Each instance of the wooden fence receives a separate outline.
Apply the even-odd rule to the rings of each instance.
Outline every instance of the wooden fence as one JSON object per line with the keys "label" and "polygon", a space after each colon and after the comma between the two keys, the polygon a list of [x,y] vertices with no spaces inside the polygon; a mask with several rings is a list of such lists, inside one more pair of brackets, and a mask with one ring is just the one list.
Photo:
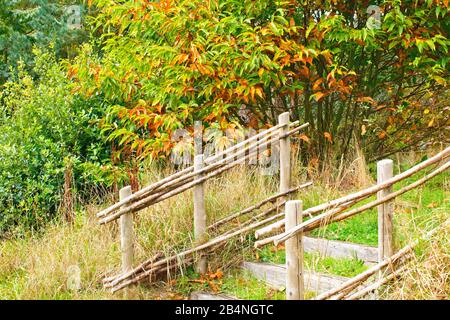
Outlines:
{"label": "wooden fence", "polygon": [[[308,122],[300,126],[298,121],[290,123],[288,111],[280,115],[278,125],[255,135],[217,154],[206,158],[201,154],[195,155],[194,165],[163,179],[132,194],[129,187],[123,188],[120,192],[120,201],[97,214],[100,224],[104,224],[120,219],[121,248],[122,252],[122,274],[104,279],[105,286],[115,291],[154,275],[174,269],[183,264],[196,262],[197,270],[201,273],[205,273],[207,266],[206,255],[224,244],[230,239],[251,231],[274,220],[277,216],[268,218],[273,212],[278,212],[281,206],[285,204],[287,196],[313,184],[309,182],[290,189],[290,137],[308,126]],[[279,150],[280,192],[248,208],[230,215],[207,226],[207,213],[205,209],[205,182],[210,179],[256,156],[259,151],[270,146],[277,146]],[[134,247],[133,214],[152,205],[177,195],[193,187],[194,207],[194,234],[197,245],[167,258],[160,254],[145,261],[134,267]],[[237,218],[248,214],[262,207],[267,204],[273,204],[272,207],[244,222],[238,228],[232,229],[206,242],[208,232],[216,230]],[[196,150],[201,149],[196,146]]]}
{"label": "wooden fence", "polygon": [[[319,295],[316,299],[339,298],[358,298],[393,278],[397,271],[391,268],[411,251],[413,244],[395,253],[392,236],[393,199],[423,184],[449,167],[450,161],[444,162],[450,154],[450,147],[427,160],[400,174],[393,176],[393,162],[389,160],[380,161],[377,166],[377,184],[357,192],[304,210],[300,200],[288,201],[289,195],[312,184],[310,181],[291,189],[291,154],[290,137],[309,125],[297,122],[289,123],[289,112],[279,115],[279,124],[273,127],[208,158],[201,155],[195,155],[194,165],[163,179],[132,194],[129,186],[120,191],[120,201],[112,206],[98,213],[99,223],[104,224],[120,218],[122,261],[122,273],[116,276],[105,278],[103,284],[114,292],[127,286],[179,267],[184,264],[196,263],[197,269],[200,273],[206,272],[207,256],[224,245],[229,239],[253,232],[258,240],[254,246],[259,247],[272,243],[276,245],[286,241],[286,299],[304,299],[303,262],[303,233],[349,218],[374,207],[378,207],[379,249],[378,264],[339,287]],[[278,142],[280,179],[279,193],[243,210],[234,213],[208,226],[206,222],[207,213],[204,206],[205,190],[205,181],[243,163],[257,154],[259,150]],[[194,189],[194,231],[196,244],[192,247],[167,257],[159,254],[135,266],[133,260],[133,214],[147,207],[192,188]],[[227,223],[261,208],[267,204],[273,204],[270,208],[250,218],[235,228],[227,231],[205,242],[208,233],[219,229]],[[424,177],[394,192],[393,185],[433,165],[439,166]],[[361,284],[376,273],[380,274],[378,281],[350,295]],[[357,207],[352,207],[376,193],[378,199]],[[379,271],[389,266],[393,271],[386,276]],[[284,232],[272,236],[272,234],[285,228]],[[278,210],[285,205],[285,213]],[[303,222],[304,217],[311,218]]]}
{"label": "wooden fence", "polygon": [[[304,295],[303,266],[303,236],[304,232],[310,231],[354,216],[374,207],[378,207],[378,263],[359,275],[347,281],[341,285],[317,296],[316,299],[358,299],[375,290],[398,275],[406,267],[402,265],[406,257],[418,242],[417,241],[395,252],[393,244],[393,209],[392,200],[408,191],[418,187],[450,167],[450,161],[446,160],[450,154],[450,146],[440,153],[400,174],[393,176],[393,161],[388,159],[377,162],[377,184],[360,191],[302,211],[302,200],[287,201],[284,218],[255,231],[256,238],[260,238],[284,227],[285,232],[259,240],[255,243],[255,247],[261,247],[270,243],[279,244],[285,242],[287,275],[286,280],[286,299],[303,299]],[[397,183],[433,165],[438,166],[422,178],[401,188],[393,193],[392,186]],[[377,193],[377,199],[373,201],[352,209],[352,207],[368,198]],[[362,288],[362,284],[377,273],[379,280]],[[304,222],[302,217],[315,215],[320,214]],[[445,222],[443,226],[450,225],[450,219]],[[431,235],[438,230],[435,229],[426,235]]]}

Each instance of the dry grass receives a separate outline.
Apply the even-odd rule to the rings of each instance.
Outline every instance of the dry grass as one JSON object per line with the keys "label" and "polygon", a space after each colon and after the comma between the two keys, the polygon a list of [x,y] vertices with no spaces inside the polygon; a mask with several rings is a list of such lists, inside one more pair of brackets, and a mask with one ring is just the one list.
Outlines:
{"label": "dry grass", "polygon": [[[113,295],[103,289],[100,280],[106,275],[115,274],[120,271],[120,253],[117,224],[115,222],[107,226],[97,226],[95,217],[98,207],[88,206],[77,212],[76,223],[72,226],[57,222],[48,227],[42,235],[31,234],[23,239],[10,240],[0,242],[0,299],[165,299],[182,298],[170,285],[162,284],[155,286],[137,286]],[[186,192],[178,196],[158,204],[139,213],[136,217],[136,262],[139,262],[159,252],[172,253],[178,249],[188,247],[193,243],[192,192]],[[238,167],[206,184],[206,205],[210,222],[247,207],[277,192],[278,188],[277,177],[261,175],[257,168]],[[432,245],[417,259],[416,268],[411,270],[402,283],[392,289],[387,297],[399,299],[415,297],[420,298],[448,298],[449,240],[445,233],[438,244]],[[334,172],[330,164],[327,173],[314,176],[315,185],[307,190],[300,191],[294,198],[304,200],[304,206],[308,207],[331,199],[367,185],[372,179],[366,168],[363,157],[357,154],[353,162],[336,164]],[[225,250],[211,258],[211,269],[232,267],[249,254],[254,254],[247,239],[237,239],[229,243]],[[297,185],[307,180],[307,169],[294,162],[294,168],[292,185]],[[71,290],[68,285],[74,265],[80,269],[81,285],[80,290]],[[145,175],[144,185],[157,180],[169,173],[149,168]],[[410,220],[399,219],[399,225],[410,227]],[[418,223],[417,230],[422,230],[424,226]],[[411,238],[418,234],[411,231]],[[448,180],[444,180],[444,183],[448,189]],[[449,213],[441,210],[443,215]]]}
{"label": "dry grass", "polygon": [[[179,297],[168,288],[157,287],[153,290],[143,286],[134,287],[124,296],[124,291],[112,295],[103,289],[100,280],[106,275],[115,274],[120,271],[120,253],[117,223],[115,222],[107,226],[96,225],[95,215],[99,208],[88,206],[77,213],[75,224],[71,226],[57,221],[48,227],[43,234],[31,234],[22,239],[4,241],[0,242],[0,299],[79,299],[142,298],[151,299]],[[136,262],[140,262],[158,252],[172,253],[177,249],[188,247],[193,243],[192,192],[187,192],[158,204],[139,213],[136,217]],[[206,205],[212,221],[253,204],[275,193],[277,189],[277,182],[272,177],[259,175],[254,169],[250,170],[240,167],[215,180],[208,182],[206,188]],[[243,259],[243,253],[231,244],[220,255],[211,261],[211,268],[216,268],[226,261],[229,266]],[[73,291],[69,289],[70,273],[77,266],[81,272],[81,289]]]}
{"label": "dry grass", "polygon": [[382,297],[386,299],[399,300],[422,300],[426,299],[437,300],[448,300],[450,297],[450,239],[448,236],[450,227],[434,235],[432,239],[422,242],[417,250],[412,262],[409,263],[407,268],[396,281],[391,282],[389,286],[385,287]]}

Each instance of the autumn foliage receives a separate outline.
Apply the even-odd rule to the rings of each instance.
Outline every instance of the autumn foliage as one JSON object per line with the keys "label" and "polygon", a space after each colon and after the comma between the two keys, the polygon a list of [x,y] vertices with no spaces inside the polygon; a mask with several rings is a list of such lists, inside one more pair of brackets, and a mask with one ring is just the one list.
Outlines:
{"label": "autumn foliage", "polygon": [[374,158],[426,142],[448,140],[445,129],[449,124],[448,100],[449,42],[449,14],[448,1],[348,1],[326,0],[322,1],[222,0],[157,1],[139,0],[122,1],[94,0],[91,4],[99,14],[92,22],[102,36],[94,46],[86,46],[69,71],[69,76],[76,82],[78,91],[88,95],[101,95],[110,109],[102,124],[103,130],[118,147],[118,156],[144,158],[149,156],[156,157],[167,154],[173,145],[169,135],[177,128],[192,128],[194,120],[202,120],[206,126],[214,125],[224,129],[231,125],[246,125],[238,113],[244,109],[250,112],[252,127],[276,123],[277,114],[289,110],[294,118],[312,124],[302,142],[302,152],[310,158],[323,159],[329,156],[337,157],[348,154],[354,141]]}

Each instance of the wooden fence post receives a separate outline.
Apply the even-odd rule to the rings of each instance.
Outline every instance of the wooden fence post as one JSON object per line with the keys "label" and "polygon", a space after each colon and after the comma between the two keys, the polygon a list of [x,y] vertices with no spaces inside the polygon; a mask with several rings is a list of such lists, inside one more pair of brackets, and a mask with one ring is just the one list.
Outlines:
{"label": "wooden fence post", "polygon": [[[205,241],[206,233],[206,216],[204,190],[204,182],[194,186],[193,194],[194,192],[194,234],[197,244]],[[197,271],[201,274],[206,273],[207,269],[207,261],[205,256],[201,256],[197,263]],[[196,155],[194,158],[194,171],[198,171],[202,169],[204,165],[204,155]],[[195,177],[195,179],[199,179],[203,176],[200,174]]]}
{"label": "wooden fence post", "polygon": [[[304,300],[304,283],[303,260],[304,255],[303,250],[303,232],[299,232],[296,236],[292,237],[285,242],[286,258],[286,300]],[[295,200],[293,201],[287,201],[285,209],[285,224],[286,230],[288,230],[303,222],[302,211],[303,202],[300,200]]]}
{"label": "wooden fence post", "polygon": [[[129,271],[132,269],[134,257],[134,242],[133,219],[133,214],[134,213],[130,212],[125,214],[120,217],[120,228],[122,260],[122,270],[124,273]],[[132,191],[131,186],[126,186],[119,191],[119,197],[121,201],[128,197],[132,195]]]}
{"label": "wooden fence post", "polygon": [[203,154],[203,129],[202,122],[200,121],[195,121],[194,126],[194,156],[197,155]]}
{"label": "wooden fence post", "polygon": [[[393,255],[394,251],[393,244],[393,205],[392,200],[378,206],[378,248],[379,252],[378,257],[379,262]],[[379,184],[393,177],[393,161],[389,159],[378,161],[377,166],[377,183]],[[377,198],[380,199],[389,195],[392,191],[392,186],[377,192]]]}
{"label": "wooden fence post", "polygon": [[[280,139],[279,146],[280,146],[279,150],[280,154],[280,193],[287,192],[290,188],[290,176],[291,172],[290,163],[290,140],[289,136],[284,138]],[[280,130],[280,135],[286,134],[289,130],[289,112],[286,112],[279,115],[279,124],[284,126]],[[287,197],[284,197],[279,200],[281,202],[287,199]]]}

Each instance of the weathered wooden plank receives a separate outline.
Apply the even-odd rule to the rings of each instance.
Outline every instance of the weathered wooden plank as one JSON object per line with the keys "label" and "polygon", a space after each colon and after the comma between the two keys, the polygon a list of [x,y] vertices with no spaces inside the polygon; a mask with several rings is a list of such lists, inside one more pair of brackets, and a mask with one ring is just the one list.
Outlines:
{"label": "weathered wooden plank", "polygon": [[[286,300],[304,300],[304,275],[303,260],[304,258],[302,237],[303,239],[303,232],[299,232],[295,237],[288,239],[285,243],[286,266],[287,270],[286,282]],[[285,208],[286,216],[285,220],[287,229],[293,228],[302,222],[302,208],[303,202],[300,200],[287,201]]]}
{"label": "weathered wooden plank", "polygon": [[[393,202],[389,201],[378,206],[378,246],[379,252],[378,263],[393,255],[394,251],[393,246],[393,235],[392,231],[393,221]],[[377,162],[377,183],[381,184],[393,177],[393,160],[388,159]],[[382,199],[388,196],[392,191],[392,185],[382,190],[377,193],[377,200]]]}
{"label": "weathered wooden plank", "polygon": [[190,295],[190,299],[188,300],[238,300],[237,298],[230,296],[222,294],[214,294],[206,292],[192,292]]}
{"label": "weathered wooden plank", "polygon": [[[203,183],[198,185],[194,186],[193,194],[194,198],[194,231],[195,239],[197,243],[202,243],[205,239],[206,235],[207,219],[205,205],[205,184]],[[207,270],[207,261],[205,256],[200,255],[200,256],[197,262],[197,271],[201,274],[205,274]],[[200,171],[204,166],[204,156],[201,154],[194,157],[194,172]],[[200,175],[195,178],[197,180],[203,177]]]}
{"label": "weathered wooden plank", "polygon": [[[270,286],[278,290],[285,289],[286,279],[286,267],[283,265],[264,263],[244,262],[242,268],[250,272],[258,279],[265,281]],[[305,290],[321,293],[329,290],[343,284],[348,278],[317,273],[313,273],[305,271],[304,274],[304,280]]]}
{"label": "weathered wooden plank", "polygon": [[[120,216],[120,235],[122,258],[122,271],[127,272],[131,270],[133,266],[134,258],[134,241],[133,218],[133,213],[128,213]],[[120,201],[132,195],[132,191],[131,186],[126,186],[119,191]]]}
{"label": "weathered wooden plank", "polygon": [[304,237],[303,239],[304,251],[309,253],[316,252],[323,256],[328,256],[338,258],[355,258],[363,261],[369,264],[377,263],[378,257],[378,249],[375,247],[341,241],[323,239],[321,238]]}

